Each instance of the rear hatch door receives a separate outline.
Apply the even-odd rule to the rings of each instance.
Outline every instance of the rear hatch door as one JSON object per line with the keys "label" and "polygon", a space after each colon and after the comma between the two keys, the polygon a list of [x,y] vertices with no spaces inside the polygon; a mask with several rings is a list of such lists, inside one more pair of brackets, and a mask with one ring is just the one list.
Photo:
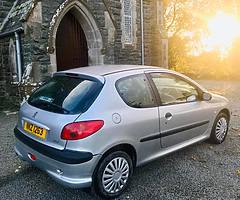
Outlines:
{"label": "rear hatch door", "polygon": [[[18,129],[22,132],[27,136],[34,140],[46,145],[61,150],[65,149],[66,141],[61,139],[61,134],[62,130],[66,124],[74,122],[75,120],[79,115],[80,114],[74,115],[67,115],[55,113],[43,110],[30,105],[26,102],[22,107],[19,113]],[[40,131],[44,132],[42,133],[44,134],[39,134]],[[38,131],[35,129],[39,129]]]}
{"label": "rear hatch door", "polygon": [[77,75],[67,75],[61,74],[54,77],[38,89],[32,94],[27,102],[23,104],[20,110],[18,124],[17,126],[19,130],[32,139],[41,143],[61,150],[65,148],[67,140],[61,140],[61,133],[65,125],[73,122],[84,112],[90,107],[100,92],[103,85],[103,83],[95,78]]}

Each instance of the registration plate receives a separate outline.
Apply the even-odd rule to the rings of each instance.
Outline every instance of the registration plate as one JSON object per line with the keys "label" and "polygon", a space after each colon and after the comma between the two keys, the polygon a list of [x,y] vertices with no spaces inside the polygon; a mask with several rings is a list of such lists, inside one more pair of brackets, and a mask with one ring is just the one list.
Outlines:
{"label": "registration plate", "polygon": [[45,139],[46,139],[47,131],[46,129],[39,127],[31,123],[25,121],[24,124],[24,130],[31,134],[32,134],[40,138]]}

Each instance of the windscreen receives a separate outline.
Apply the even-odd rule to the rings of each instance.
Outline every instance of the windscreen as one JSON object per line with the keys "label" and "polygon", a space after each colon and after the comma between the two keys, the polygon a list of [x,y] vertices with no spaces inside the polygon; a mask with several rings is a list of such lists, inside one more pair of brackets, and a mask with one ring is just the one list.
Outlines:
{"label": "windscreen", "polygon": [[55,76],[46,83],[39,88],[33,92],[28,101],[30,105],[37,107],[41,109],[53,112],[67,114],[78,114],[85,112],[89,108],[96,98],[100,92],[103,84],[98,81],[83,78],[67,76]]}

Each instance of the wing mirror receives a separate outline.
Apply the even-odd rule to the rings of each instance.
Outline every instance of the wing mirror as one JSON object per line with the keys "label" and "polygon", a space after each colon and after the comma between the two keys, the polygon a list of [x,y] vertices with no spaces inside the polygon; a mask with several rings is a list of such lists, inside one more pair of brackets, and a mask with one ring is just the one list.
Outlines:
{"label": "wing mirror", "polygon": [[187,98],[187,102],[193,102],[197,100],[197,96],[196,95],[192,95],[188,97]]}
{"label": "wing mirror", "polygon": [[210,93],[206,92],[204,92],[202,96],[202,99],[205,101],[210,101],[212,99],[212,95]]}

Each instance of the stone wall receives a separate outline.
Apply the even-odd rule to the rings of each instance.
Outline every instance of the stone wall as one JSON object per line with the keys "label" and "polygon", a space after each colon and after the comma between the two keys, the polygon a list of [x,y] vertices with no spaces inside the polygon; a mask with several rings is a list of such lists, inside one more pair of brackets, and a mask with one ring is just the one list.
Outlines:
{"label": "stone wall", "polygon": [[151,49],[152,65],[157,66],[161,66],[162,64],[162,41],[160,29],[161,25],[158,21],[161,19],[156,19],[160,16],[157,16],[157,12],[159,12],[158,7],[157,1],[153,1],[150,7],[151,11],[152,11],[151,20],[151,41]]}
{"label": "stone wall", "polygon": [[[86,6],[92,14],[96,22],[101,34],[103,41],[103,47],[102,52],[104,56],[104,64],[120,63],[131,64],[140,64],[139,55],[140,51],[139,47],[134,46],[130,46],[123,49],[122,47],[121,34],[122,36],[121,23],[121,4],[119,0],[111,1],[105,1],[109,3],[104,4],[102,0],[87,0],[89,1],[84,1]],[[49,29],[48,24],[52,17],[55,11],[63,1],[58,1],[51,4],[43,4],[43,8],[44,24],[47,26],[43,26],[43,33]],[[109,21],[109,12],[113,19],[116,27],[111,27],[112,30],[109,31],[109,27],[107,25],[106,21]],[[138,42],[140,39],[140,31],[139,27],[140,23],[138,16],[137,23],[137,28],[138,34],[137,32]],[[137,9],[139,9],[139,5],[137,5]]]}
{"label": "stone wall", "polygon": [[[37,29],[41,28],[36,34],[41,34],[39,38],[33,41],[31,45],[34,50],[34,54],[32,58],[34,63],[33,62],[35,73],[35,77],[45,77],[49,75],[53,71],[51,68],[50,56],[47,50],[49,43],[49,37],[50,23],[53,17],[56,13],[56,11],[64,2],[64,0],[59,0],[51,1],[51,3],[46,0],[42,0],[42,23],[34,27]],[[102,51],[105,60],[104,63],[114,63],[114,59],[113,52],[107,48],[108,44],[108,40],[107,36],[108,34],[108,30],[105,23],[105,15],[106,9],[102,1],[103,0],[90,0],[86,1],[80,1],[84,3],[94,17],[103,39],[103,43],[104,45]]]}
{"label": "stone wall", "polygon": [[[106,1],[105,2],[101,0],[83,0],[83,2],[93,16],[96,22],[102,36],[103,44],[102,52],[104,60],[104,64],[141,64],[141,37],[140,14],[140,5],[139,1],[136,1],[136,17],[135,21],[136,25],[136,44],[122,46],[121,13],[121,9],[122,9],[120,0]],[[42,0],[42,24],[35,24],[35,26],[29,26],[28,28],[33,30],[28,31],[33,34],[35,29],[38,36],[37,39],[32,40],[33,36],[28,36],[28,40],[32,41],[30,45],[33,51],[33,55],[31,57],[33,64],[35,73],[35,80],[38,81],[36,77],[42,77],[42,74],[48,75],[48,72],[51,72],[51,64],[49,55],[47,51],[48,44],[48,40],[49,26],[53,16],[59,7],[64,1],[62,0],[51,1],[51,3],[47,0]],[[146,35],[146,37],[149,41],[146,44],[146,55],[145,55],[148,60],[147,64],[151,64],[151,56],[149,55],[151,47],[150,46],[151,31],[149,30]],[[150,14],[150,3],[145,4],[145,8],[149,10],[146,14]],[[149,25],[149,20],[145,23]],[[113,18],[113,22],[111,21]]]}
{"label": "stone wall", "polygon": [[12,75],[12,74],[9,68],[9,43],[10,39],[9,37],[0,40],[0,110],[5,110],[3,109],[11,108],[15,107],[18,102],[18,92],[15,90],[18,88],[15,88],[11,87]]}
{"label": "stone wall", "polygon": [[152,65],[152,47],[151,49],[152,43],[152,31],[151,33],[152,28],[152,24],[153,20],[152,17],[152,13],[153,15],[151,7],[153,2],[148,0],[149,1],[143,1],[144,5],[144,14],[143,12],[144,18],[144,55],[145,65]]}
{"label": "stone wall", "polygon": [[122,21],[122,17],[121,12],[122,6],[120,2],[121,1],[116,1],[112,3],[112,8],[115,12],[114,13],[115,18],[117,27],[116,28],[116,34],[114,46],[115,58],[114,62],[118,64],[141,64],[141,35],[140,14],[140,1],[135,1],[136,5],[136,8],[132,11],[135,12],[136,17],[133,20],[133,26],[135,33],[136,38],[132,39],[135,41],[132,45],[122,43],[122,24],[121,26]]}
{"label": "stone wall", "polygon": [[[8,61],[8,51],[9,39],[7,39],[1,40],[0,38],[0,111],[7,102],[7,98],[8,94],[7,89],[7,85],[8,79],[7,81],[8,73],[7,67]],[[12,6],[14,1],[8,0],[0,0],[0,28],[5,18],[10,10]]]}
{"label": "stone wall", "polygon": [[6,84],[6,75],[7,77],[6,70],[6,63],[8,59],[8,54],[7,50],[6,45],[8,42],[7,40],[0,40],[0,110],[1,108],[5,102],[5,98],[7,93]]}

